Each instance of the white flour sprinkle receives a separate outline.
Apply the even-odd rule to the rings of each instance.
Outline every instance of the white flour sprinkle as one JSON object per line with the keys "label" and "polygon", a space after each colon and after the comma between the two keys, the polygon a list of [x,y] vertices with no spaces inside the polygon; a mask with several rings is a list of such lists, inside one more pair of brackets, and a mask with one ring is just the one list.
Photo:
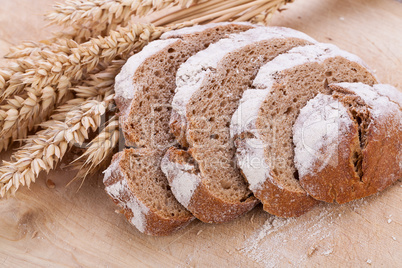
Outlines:
{"label": "white flour sprinkle", "polygon": [[331,249],[327,250],[322,253],[322,255],[326,256],[330,255],[333,251],[332,247]]}
{"label": "white flour sprinkle", "polygon": [[284,219],[273,216],[267,219],[263,226],[245,241],[244,247],[239,250],[249,258],[266,267],[277,267],[284,263],[294,266],[304,265],[311,254],[324,254],[333,251],[332,239],[337,234],[334,222],[337,218],[339,211],[331,211],[323,206],[314,211],[313,214],[301,216],[301,218],[294,218]]}

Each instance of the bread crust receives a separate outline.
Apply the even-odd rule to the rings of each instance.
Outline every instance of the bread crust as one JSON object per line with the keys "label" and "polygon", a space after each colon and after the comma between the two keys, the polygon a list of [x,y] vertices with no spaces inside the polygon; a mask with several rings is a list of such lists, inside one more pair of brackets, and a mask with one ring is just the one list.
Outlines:
{"label": "bread crust", "polygon": [[285,218],[292,217],[298,217],[302,215],[310,210],[319,203],[315,200],[304,193],[300,192],[290,192],[278,186],[272,182],[266,179],[261,190],[254,191],[255,196],[260,199],[263,205],[263,209],[271,214],[276,216]]}
{"label": "bread crust", "polygon": [[[192,170],[187,170],[183,169],[180,171],[190,174],[194,174],[199,178],[199,182],[196,186],[186,207],[195,217],[204,222],[209,223],[222,223],[230,221],[240,216],[254,208],[259,202],[254,196],[251,196],[242,202],[229,202],[216,197],[208,188],[201,179],[199,171],[193,166]],[[173,192],[175,192],[175,185],[173,182],[177,177],[177,172],[181,166],[189,165],[188,159],[191,159],[191,155],[186,151],[172,147],[166,152],[166,153],[162,161],[162,168],[164,171],[172,188]]]}
{"label": "bread crust", "polygon": [[[332,97],[339,100],[346,107],[351,103],[350,99],[353,98],[364,108],[368,110],[368,117],[362,121],[368,121],[368,127],[362,126],[363,122],[359,122],[351,115],[355,112],[348,106],[348,113],[353,124],[347,130],[340,133],[339,147],[334,159],[330,160],[333,164],[326,165],[323,169],[318,162],[311,168],[312,172],[300,177],[300,182],[303,188],[315,199],[327,202],[336,202],[340,204],[371,195],[383,190],[402,177],[402,169],[398,157],[402,149],[402,112],[399,105],[390,101],[388,103],[384,103],[390,111],[386,112],[381,112],[381,116],[374,116],[376,105],[371,105],[367,103],[352,90],[348,89],[349,84],[342,83],[329,86],[333,93]],[[355,83],[364,90],[371,90],[381,98],[381,94],[375,91],[373,87],[366,85]],[[361,169],[361,173],[357,172],[355,159],[357,154],[362,164],[357,168]],[[364,138],[364,144],[360,143],[362,138]],[[359,136],[359,125],[361,130]],[[382,100],[387,100],[383,96]]]}

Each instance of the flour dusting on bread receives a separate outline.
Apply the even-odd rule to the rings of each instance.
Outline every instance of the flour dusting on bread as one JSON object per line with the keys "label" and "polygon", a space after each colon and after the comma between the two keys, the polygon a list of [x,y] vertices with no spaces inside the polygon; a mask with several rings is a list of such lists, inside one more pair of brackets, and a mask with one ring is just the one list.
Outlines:
{"label": "flour dusting on bread", "polygon": [[200,177],[190,172],[195,168],[189,164],[185,163],[182,164],[171,162],[166,155],[162,160],[161,164],[161,168],[164,173],[169,177],[173,178],[172,182],[170,183],[171,189],[176,198],[183,206],[187,208],[190,202],[192,197],[200,182]]}
{"label": "flour dusting on bread", "polygon": [[[132,216],[129,221],[141,232],[145,232],[146,226],[146,216],[149,212],[149,208],[140,202],[131,192],[127,183],[127,179],[124,175],[120,168],[119,163],[121,159],[121,153],[104,172],[104,182],[106,182],[114,177],[120,178],[115,183],[109,184],[105,187],[105,191],[121,206],[125,209],[131,210]],[[127,200],[122,200],[123,195]]]}
{"label": "flour dusting on bread", "polygon": [[[400,106],[395,103],[390,101],[390,99],[387,95],[389,95],[393,100],[395,97],[395,101],[398,101],[399,96],[395,93],[399,92],[395,89],[391,91],[391,88],[380,85],[374,85],[373,87],[362,83],[336,83],[334,85],[346,88],[354,93],[361,98],[370,108],[371,114],[373,117],[373,119],[377,119],[381,117],[386,117],[390,114],[398,114],[398,110],[400,110]],[[381,93],[382,92],[386,95],[382,96]],[[379,87],[380,91],[375,90]]]}
{"label": "flour dusting on bread", "polygon": [[295,146],[295,153],[294,162],[300,176],[305,176],[313,171],[313,167],[319,162],[319,170],[321,170],[333,161],[338,153],[338,148],[340,140],[344,133],[348,131],[353,122],[349,115],[347,110],[342,103],[330,96],[322,94],[318,94],[315,98],[308,101],[307,105],[301,109],[300,113],[293,127],[293,142]]}
{"label": "flour dusting on bread", "polygon": [[231,120],[230,133],[232,139],[237,135],[239,135],[244,132],[251,132],[255,135],[259,135],[257,131],[255,131],[255,125],[259,110],[261,104],[269,92],[267,90],[249,89],[244,92],[239,104],[238,108],[233,115]]}
{"label": "flour dusting on bread", "polygon": [[[180,115],[185,115],[186,105],[195,91],[197,90],[208,73],[216,69],[221,59],[227,54],[248,45],[256,42],[278,38],[297,38],[308,41],[312,43],[316,43],[316,41],[310,37],[300,32],[288,28],[274,27],[258,27],[239,34],[233,34],[226,39],[223,39],[216,43],[211,45],[206,49],[189,58],[178,70],[176,80],[176,94],[173,100],[173,109],[177,111]],[[256,55],[256,57],[263,57],[263,55]]]}
{"label": "flour dusting on bread", "polygon": [[[130,209],[133,215],[129,221],[141,232],[145,232],[146,226],[146,216],[149,212],[149,208],[148,208],[137,199],[134,195],[130,195],[130,200],[124,203],[124,206],[129,209]],[[123,192],[129,193],[129,188],[125,179],[120,181],[105,188],[108,193],[114,198],[115,198],[117,201]]]}
{"label": "flour dusting on bread", "polygon": [[236,155],[238,163],[249,184],[250,190],[255,191],[259,190],[265,181],[267,179],[271,178],[269,165],[265,163],[264,150],[265,146],[259,137],[259,133],[255,129],[255,124],[261,103],[265,98],[268,92],[265,90],[257,90],[249,89],[244,92],[238,108],[232,117],[230,130],[231,138],[235,140],[235,136],[239,135],[242,133],[248,133],[254,138],[244,137],[244,142],[235,144],[237,145],[237,155]]}
{"label": "flour dusting on bread", "polygon": [[214,27],[232,25],[244,25],[252,27],[256,27],[256,25],[251,23],[245,22],[238,22],[234,23],[230,22],[223,22],[219,23],[210,23],[202,25],[197,25],[190,27],[186,27],[176,30],[167,32],[162,34],[160,38],[165,39],[181,37],[184,35],[189,35],[201,32]]}
{"label": "flour dusting on bread", "polygon": [[286,53],[280,55],[262,67],[260,69],[253,83],[254,88],[270,88],[275,81],[275,75],[281,71],[305,64],[311,62],[321,63],[327,59],[334,57],[342,57],[358,64],[367,69],[368,69],[367,65],[357,56],[340,49],[335,45],[323,43],[318,44],[298,47],[292,49]]}
{"label": "flour dusting on bread", "polygon": [[377,85],[373,85],[373,87],[380,95],[388,97],[391,102],[393,102],[397,103],[400,107],[402,110],[402,91],[398,90],[394,87],[390,85],[386,84],[375,84]]}

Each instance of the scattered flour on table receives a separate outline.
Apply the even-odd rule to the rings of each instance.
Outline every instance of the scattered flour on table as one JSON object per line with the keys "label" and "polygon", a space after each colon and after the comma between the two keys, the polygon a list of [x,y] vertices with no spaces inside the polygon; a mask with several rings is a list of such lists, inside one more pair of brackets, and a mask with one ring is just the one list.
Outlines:
{"label": "scattered flour on table", "polygon": [[[241,250],[249,258],[267,267],[275,267],[283,263],[288,263],[292,265],[300,265],[307,261],[309,248],[315,248],[318,243],[333,235],[330,229],[334,215],[327,210],[323,210],[320,214],[313,218],[302,224],[297,224],[302,221],[296,218],[284,219],[273,217],[267,220],[260,230],[256,232],[253,236],[246,240],[245,245]],[[289,244],[297,244],[302,242],[304,246],[289,246]],[[330,246],[323,251],[333,250],[330,244],[326,246]]]}
{"label": "scattered flour on table", "polygon": [[332,247],[331,249],[325,250],[327,251],[322,252],[322,255],[326,256],[330,255],[333,251]]}
{"label": "scattered flour on table", "polygon": [[239,250],[245,256],[265,267],[277,267],[286,264],[292,266],[299,266],[307,263],[309,258],[313,255],[317,255],[328,256],[334,253],[334,244],[335,238],[339,235],[337,229],[336,222],[347,210],[358,210],[361,206],[366,204],[366,200],[358,200],[346,205],[339,206],[327,205],[322,205],[314,210],[298,218],[294,218],[284,219],[273,216],[267,219],[261,228],[260,228],[247,239]]}

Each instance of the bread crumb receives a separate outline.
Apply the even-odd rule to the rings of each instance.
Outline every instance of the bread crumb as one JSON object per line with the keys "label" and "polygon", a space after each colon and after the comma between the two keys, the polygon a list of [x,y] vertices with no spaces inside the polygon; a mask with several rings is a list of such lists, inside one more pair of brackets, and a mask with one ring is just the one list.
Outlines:
{"label": "bread crumb", "polygon": [[392,219],[388,219],[387,222],[390,223],[392,222]]}
{"label": "bread crumb", "polygon": [[369,264],[373,263],[372,262],[372,260],[371,259],[367,259],[366,263],[367,262]]}
{"label": "bread crumb", "polygon": [[395,236],[391,236],[394,241],[396,241],[396,237]]}

